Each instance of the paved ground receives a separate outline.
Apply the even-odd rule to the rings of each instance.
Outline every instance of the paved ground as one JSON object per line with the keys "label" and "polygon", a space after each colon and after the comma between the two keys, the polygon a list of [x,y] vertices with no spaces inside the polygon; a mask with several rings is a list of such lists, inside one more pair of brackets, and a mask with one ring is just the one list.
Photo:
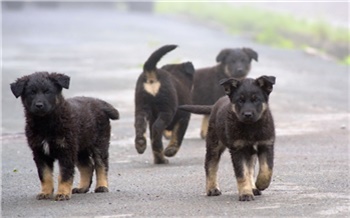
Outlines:
{"label": "paved ground", "polygon": [[[117,12],[111,9],[87,10],[75,10],[63,9],[48,11],[41,11],[31,8],[21,11],[3,12],[3,19],[2,124],[2,217],[78,217],[183,216],[241,216],[344,217],[350,215],[349,178],[349,72],[347,67],[313,57],[298,51],[274,49],[187,22],[160,16]],[[166,166],[156,166],[152,164],[151,152],[149,148],[144,155],[138,155],[134,147],[133,113],[134,109],[133,95],[135,84],[143,63],[150,53],[161,45],[171,43],[181,45],[161,61],[160,65],[171,62],[192,61],[197,68],[212,65],[219,50],[226,47],[251,47],[259,53],[259,63],[253,63],[251,76],[272,75],[277,76],[277,83],[270,99],[277,130],[276,152],[274,178],[271,186],[252,202],[239,202],[234,176],[228,153],[225,153],[220,165],[219,180],[224,195],[217,197],[205,197],[205,181],[203,165],[206,145],[199,137],[200,116],[193,116],[181,150]],[[113,122],[112,139],[110,153],[110,193],[76,195],[68,202],[36,201],[35,196],[40,189],[35,166],[23,134],[24,122],[21,102],[10,93],[9,84],[20,76],[42,70],[61,72],[71,76],[71,88],[63,91],[66,97],[81,95],[97,97],[107,100],[117,107],[121,114],[121,120]]]}

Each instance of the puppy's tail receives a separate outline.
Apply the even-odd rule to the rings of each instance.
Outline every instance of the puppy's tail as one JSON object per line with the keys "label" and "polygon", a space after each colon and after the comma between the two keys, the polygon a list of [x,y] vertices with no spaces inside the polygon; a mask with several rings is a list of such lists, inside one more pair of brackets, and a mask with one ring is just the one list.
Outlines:
{"label": "puppy's tail", "polygon": [[182,105],[178,107],[178,109],[189,112],[196,114],[200,114],[209,115],[211,113],[212,109],[212,105]]}
{"label": "puppy's tail", "polygon": [[119,114],[118,110],[113,107],[113,106],[106,102],[103,102],[103,106],[102,109],[108,116],[111,120],[118,120],[119,118]]}
{"label": "puppy's tail", "polygon": [[156,65],[165,54],[173,50],[178,46],[176,45],[166,45],[161,47],[152,53],[148,59],[144,64],[143,69],[144,72],[150,72],[156,69]]}

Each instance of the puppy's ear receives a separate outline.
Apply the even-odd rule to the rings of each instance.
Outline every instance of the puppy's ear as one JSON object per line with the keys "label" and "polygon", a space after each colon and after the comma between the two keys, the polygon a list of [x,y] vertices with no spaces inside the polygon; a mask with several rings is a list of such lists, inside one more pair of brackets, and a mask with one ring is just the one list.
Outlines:
{"label": "puppy's ear", "polygon": [[248,48],[242,48],[242,49],[250,58],[251,59],[255,59],[253,60],[258,61],[258,53],[253,50],[254,49]]}
{"label": "puppy's ear", "polygon": [[190,75],[193,75],[195,71],[195,69],[192,63],[193,62],[185,62],[187,63],[183,63],[183,67],[185,72]]}
{"label": "puppy's ear", "polygon": [[223,79],[219,81],[221,82],[219,82],[222,87],[223,85],[226,95],[230,96],[233,92],[238,87],[240,83],[240,81],[233,78],[229,78],[227,79]]}
{"label": "puppy's ear", "polygon": [[11,90],[12,92],[15,96],[17,99],[20,95],[21,96],[28,81],[28,77],[26,76],[23,77],[18,79],[13,83],[10,84]]}
{"label": "puppy's ear", "polygon": [[219,63],[224,62],[224,61],[226,57],[229,53],[231,49],[223,49],[223,51],[222,49],[218,55],[217,54],[216,61]]}
{"label": "puppy's ear", "polygon": [[273,85],[275,84],[276,78],[273,76],[265,76],[265,75],[260,77],[255,80],[257,85],[261,87],[267,94],[270,94],[271,93],[273,89]]}
{"label": "puppy's ear", "polygon": [[63,88],[69,89],[70,77],[63,74],[55,73],[51,73],[50,75],[50,79],[54,81],[57,84]]}

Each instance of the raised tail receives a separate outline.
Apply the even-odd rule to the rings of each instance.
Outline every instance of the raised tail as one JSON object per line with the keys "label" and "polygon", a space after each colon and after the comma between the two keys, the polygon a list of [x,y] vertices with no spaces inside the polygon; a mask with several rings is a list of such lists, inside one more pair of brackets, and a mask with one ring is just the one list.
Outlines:
{"label": "raised tail", "polygon": [[167,45],[160,47],[160,48],[153,52],[144,64],[143,69],[144,72],[149,72],[155,70],[157,64],[164,55],[169,52],[173,50],[178,46],[176,45]]}
{"label": "raised tail", "polygon": [[182,105],[177,108],[180,110],[181,110],[189,112],[196,114],[200,114],[209,115],[211,113],[212,109],[212,105]]}
{"label": "raised tail", "polygon": [[119,113],[117,109],[112,106],[112,105],[108,103],[103,101],[103,105],[102,109],[108,116],[111,120],[118,120],[119,118]]}

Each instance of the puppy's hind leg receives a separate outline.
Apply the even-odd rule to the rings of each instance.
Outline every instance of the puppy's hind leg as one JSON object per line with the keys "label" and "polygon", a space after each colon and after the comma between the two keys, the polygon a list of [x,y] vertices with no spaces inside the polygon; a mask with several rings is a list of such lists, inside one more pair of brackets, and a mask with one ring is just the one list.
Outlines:
{"label": "puppy's hind leg", "polygon": [[103,192],[109,192],[108,187],[108,175],[109,165],[108,161],[109,155],[107,148],[106,150],[101,150],[96,151],[94,161],[95,161],[96,179],[96,186],[95,191],[96,193]]}
{"label": "puppy's hind leg", "polygon": [[201,129],[200,135],[202,139],[205,139],[207,135],[209,122],[209,115],[204,115],[202,120]]}
{"label": "puppy's hind leg", "polygon": [[172,116],[170,113],[160,112],[162,113],[159,113],[158,117],[154,122],[154,124],[152,120],[150,123],[152,145],[152,147],[154,158],[154,163],[157,164],[166,164],[170,162],[164,157],[163,151],[162,136],[163,132],[165,129],[169,124],[171,122]]}
{"label": "puppy's hind leg", "polygon": [[176,155],[176,154],[180,148],[185,134],[187,129],[190,118],[190,114],[187,115],[181,119],[180,119],[178,123],[176,123],[174,127],[172,136],[168,146],[167,147],[164,151],[164,155],[168,157],[172,157]]}
{"label": "puppy's hind leg", "polygon": [[139,154],[143,154],[146,149],[146,143],[147,143],[145,135],[147,126],[147,120],[146,122],[147,114],[146,112],[136,112],[135,118],[135,122],[134,126],[136,134],[135,141],[135,147],[137,151]]}
{"label": "puppy's hind leg", "polygon": [[218,183],[217,179],[217,175],[220,158],[226,147],[221,143],[217,140],[215,136],[212,136],[212,132],[208,132],[208,136],[206,140],[206,148],[207,148],[205,160],[206,185],[206,190],[207,196],[216,196],[221,195],[221,192]]}
{"label": "puppy's hind leg", "polygon": [[78,162],[77,166],[80,173],[80,181],[78,187],[73,189],[72,192],[73,194],[78,193],[84,193],[88,192],[92,182],[93,170],[93,165],[89,152],[85,151],[78,153]]}

